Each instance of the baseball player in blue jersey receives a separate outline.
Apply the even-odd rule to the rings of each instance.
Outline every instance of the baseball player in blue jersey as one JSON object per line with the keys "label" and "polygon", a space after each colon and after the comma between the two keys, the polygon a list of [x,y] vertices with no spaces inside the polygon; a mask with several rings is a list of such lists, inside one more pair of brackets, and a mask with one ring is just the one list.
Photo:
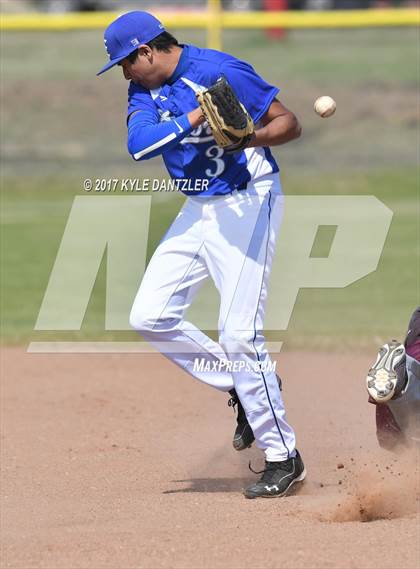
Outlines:
{"label": "baseball player in blue jersey", "polygon": [[[268,281],[284,204],[279,177],[279,169],[270,151],[269,146],[283,144],[300,136],[300,127],[295,115],[283,106],[277,98],[279,90],[262,79],[249,64],[225,53],[178,43],[151,14],[136,11],[120,16],[105,30],[105,44],[110,60],[98,75],[117,65],[121,66],[125,78],[130,81],[128,93],[128,152],[139,162],[161,154],[172,179],[199,181],[200,192],[186,190],[186,202],[157,248],[148,266],[133,304],[130,319],[131,325],[173,362],[200,381],[231,395],[231,404],[238,406],[237,424],[233,444],[238,451],[247,448],[254,441],[265,453],[265,468],[260,479],[244,490],[246,498],[283,496],[295,482],[302,482],[306,473],[301,457],[295,447],[295,433],[286,420],[280,384],[265,346],[263,327]],[[226,148],[217,144],[209,119],[198,104],[197,95],[214,86],[222,78],[227,81],[255,125],[255,131],[243,141]],[[185,313],[201,285],[211,276],[220,295],[219,342],[213,340],[185,319]],[[205,363],[201,367],[196,365],[197,359]]]}

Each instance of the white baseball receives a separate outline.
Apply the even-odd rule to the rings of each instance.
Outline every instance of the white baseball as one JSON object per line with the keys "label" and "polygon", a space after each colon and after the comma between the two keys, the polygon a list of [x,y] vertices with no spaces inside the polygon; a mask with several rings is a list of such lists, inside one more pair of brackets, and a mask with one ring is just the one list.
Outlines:
{"label": "white baseball", "polygon": [[314,105],[314,109],[317,114],[323,118],[329,117],[335,113],[336,107],[336,103],[334,99],[329,96],[321,96],[315,101]]}

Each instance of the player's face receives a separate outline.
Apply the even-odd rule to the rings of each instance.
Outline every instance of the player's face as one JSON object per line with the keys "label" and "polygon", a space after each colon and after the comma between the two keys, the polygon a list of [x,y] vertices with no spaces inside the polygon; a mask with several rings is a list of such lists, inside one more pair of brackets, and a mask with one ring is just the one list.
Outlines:
{"label": "player's face", "polygon": [[139,48],[137,57],[134,61],[126,58],[119,63],[122,68],[123,74],[126,80],[132,81],[133,83],[138,84],[148,89],[153,89],[159,87],[161,82],[156,59],[152,51],[147,45],[147,49]]}

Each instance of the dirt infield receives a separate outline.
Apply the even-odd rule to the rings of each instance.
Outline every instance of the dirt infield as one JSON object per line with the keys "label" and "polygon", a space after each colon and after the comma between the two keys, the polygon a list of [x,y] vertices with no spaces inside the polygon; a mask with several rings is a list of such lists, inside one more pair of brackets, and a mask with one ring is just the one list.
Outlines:
{"label": "dirt infield", "polygon": [[418,456],[396,457],[377,449],[372,407],[368,405],[361,380],[371,359],[364,356],[287,352],[278,357],[278,371],[282,375],[289,419],[297,430],[299,446],[308,471],[308,479],[300,491],[286,498],[269,500],[245,500],[240,489],[255,477],[248,469],[248,459],[257,470],[262,464],[262,456],[255,448],[238,454],[230,447],[235,418],[226,404],[227,397],[193,381],[158,355],[28,355],[21,349],[2,349],[3,404],[2,485],[2,567],[72,569],[210,568],[355,569],[417,568],[420,559],[419,522]]}

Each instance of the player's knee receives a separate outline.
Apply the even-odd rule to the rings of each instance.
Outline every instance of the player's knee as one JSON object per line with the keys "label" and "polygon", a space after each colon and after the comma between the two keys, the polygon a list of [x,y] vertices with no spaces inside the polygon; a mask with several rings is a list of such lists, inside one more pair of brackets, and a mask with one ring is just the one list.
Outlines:
{"label": "player's knee", "polygon": [[141,333],[154,333],[158,334],[164,332],[176,330],[179,325],[180,320],[176,318],[158,317],[146,308],[140,308],[134,304],[129,317],[129,322],[131,327],[135,330]]}
{"label": "player's knee", "polygon": [[253,353],[253,339],[254,335],[253,331],[236,330],[231,328],[226,328],[219,334],[219,342],[226,353],[233,354]]}
{"label": "player's knee", "polygon": [[155,323],[152,318],[148,315],[146,311],[139,310],[135,305],[130,312],[129,321],[131,327],[135,330],[139,332],[146,331],[151,331],[153,328]]}
{"label": "player's knee", "polygon": [[144,301],[138,297],[137,297],[132,307],[129,318],[129,322],[131,327],[135,330],[139,332],[145,332],[152,331],[156,326],[158,318],[154,316],[150,308],[150,303]]}

